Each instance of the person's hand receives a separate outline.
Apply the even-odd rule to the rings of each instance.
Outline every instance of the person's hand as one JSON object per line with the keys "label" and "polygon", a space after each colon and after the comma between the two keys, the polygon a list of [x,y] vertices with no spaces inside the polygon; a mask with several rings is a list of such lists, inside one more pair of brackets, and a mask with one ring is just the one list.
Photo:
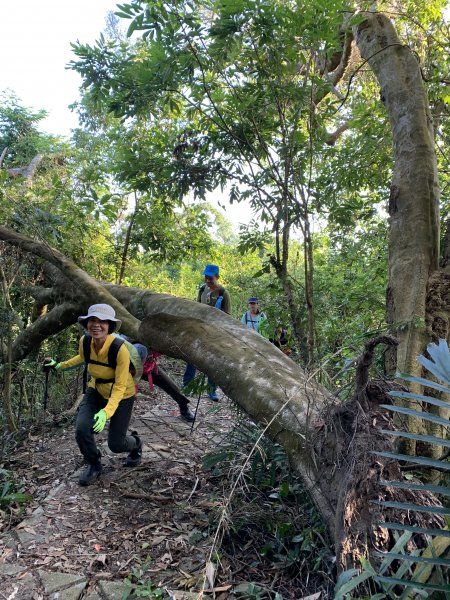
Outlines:
{"label": "person's hand", "polygon": [[105,426],[107,418],[107,416],[106,412],[102,409],[94,415],[94,424],[93,428],[94,432],[98,433],[102,432]]}
{"label": "person's hand", "polygon": [[56,370],[60,367],[60,363],[57,362],[57,361],[50,357],[46,357],[45,359],[44,357],[43,368],[44,372],[47,371],[52,371]]}

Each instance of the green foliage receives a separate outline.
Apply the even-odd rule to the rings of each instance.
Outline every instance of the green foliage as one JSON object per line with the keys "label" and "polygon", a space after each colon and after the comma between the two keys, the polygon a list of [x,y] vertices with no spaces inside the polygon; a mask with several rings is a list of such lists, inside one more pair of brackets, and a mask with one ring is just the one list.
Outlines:
{"label": "green foliage", "polygon": [[16,166],[26,166],[37,154],[52,151],[56,140],[51,136],[43,134],[38,130],[37,126],[48,114],[43,110],[35,112],[21,104],[15,94],[9,91],[2,91],[0,95],[0,155],[6,147],[8,150],[5,156],[5,162],[9,167]]}
{"label": "green foliage", "polygon": [[143,563],[132,567],[130,575],[125,580],[126,588],[123,593],[122,600],[126,600],[131,594],[133,597],[148,598],[152,600],[160,600],[168,599],[170,596],[164,589],[153,583],[151,579],[146,576],[146,572],[152,560],[149,556],[148,559]]}
{"label": "green foliage", "polygon": [[[362,563],[362,571],[354,570],[343,573],[336,586],[335,599],[344,599],[362,583],[372,579],[384,592],[376,595],[379,598],[410,598],[410,589],[424,597],[438,597],[430,592],[443,592],[442,597],[450,598],[450,560],[441,557],[450,545],[450,534],[448,528],[450,509],[445,506],[426,506],[413,503],[383,500],[374,502],[382,507],[404,511],[417,511],[431,514],[444,515],[447,520],[447,526],[444,530],[410,526],[397,523],[384,522],[375,524],[393,531],[397,542],[389,552],[379,553],[382,560],[380,568],[376,570],[367,562]],[[432,343],[427,346],[427,352],[430,358],[419,356],[417,361],[443,384],[422,378],[399,375],[401,379],[420,384],[450,395],[450,353],[446,340],[440,340],[438,345]],[[431,459],[427,457],[406,455],[395,452],[373,452],[376,455],[395,460],[404,461],[422,468],[436,468],[440,470],[450,470],[450,464],[444,455],[440,460]],[[404,481],[380,481],[381,486],[420,492],[429,492],[445,499],[450,496],[450,488],[426,483],[412,483],[406,477]],[[450,446],[450,441],[438,437],[411,432],[384,430],[384,434],[397,438],[401,437],[438,446]],[[432,414],[399,406],[382,405],[382,407],[400,415],[405,414],[412,415],[423,421],[431,421],[445,426],[447,433],[450,421]],[[419,402],[448,409],[448,402],[425,395],[403,391],[392,391],[391,396],[414,403]],[[411,553],[408,549],[408,543],[414,534],[423,534],[427,542],[426,550],[416,550]],[[432,570],[435,575],[434,580],[429,581]],[[400,594],[396,591],[399,587],[405,590]],[[400,536],[396,531],[404,531]]]}
{"label": "green foliage", "polygon": [[277,592],[273,592],[262,586],[252,582],[237,585],[233,588],[233,592],[239,600],[283,600],[283,597]]}
{"label": "green foliage", "polygon": [[[285,453],[281,446],[261,435],[261,430],[246,418],[241,417],[236,427],[221,441],[216,449],[203,458],[203,468],[211,470],[214,477],[229,476],[239,484],[227,509],[228,534],[221,550],[226,551],[228,543],[246,544],[250,540],[258,544],[258,560],[264,564],[275,563],[296,577],[302,578],[303,567],[313,572],[330,570],[330,552],[325,542],[326,534],[323,522],[296,478],[290,472]],[[273,592],[254,582],[240,585],[238,589],[243,598],[263,598],[268,600],[273,598]]]}
{"label": "green foliage", "polygon": [[11,472],[0,467],[0,507],[4,509],[17,504],[23,504],[32,501],[32,496],[23,492],[21,487],[19,487],[15,481]]}

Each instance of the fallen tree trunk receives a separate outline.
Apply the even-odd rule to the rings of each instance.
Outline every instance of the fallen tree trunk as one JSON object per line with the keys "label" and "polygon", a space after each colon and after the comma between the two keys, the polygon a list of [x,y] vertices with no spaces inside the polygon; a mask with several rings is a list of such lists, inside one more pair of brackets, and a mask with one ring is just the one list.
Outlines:
{"label": "fallen tree trunk", "polygon": [[[216,381],[226,393],[267,430],[268,435],[284,446],[292,466],[300,475],[336,543],[337,562],[340,568],[359,565],[360,557],[373,554],[377,543],[378,549],[389,549],[391,541],[387,532],[373,527],[373,517],[383,520],[378,510],[374,511],[371,502],[387,495],[377,485],[380,477],[392,473],[401,478],[397,463],[375,459],[369,450],[391,450],[389,443],[378,431],[376,421],[379,417],[378,405],[373,407],[367,379],[368,360],[362,362],[363,371],[359,380],[365,387],[357,393],[354,402],[336,408],[328,394],[318,385],[294,362],[261,336],[224,313],[199,303],[149,291],[99,283],[58,252],[41,243],[0,226],[0,238],[44,258],[60,269],[63,277],[55,277],[53,296],[57,303],[19,334],[13,346],[13,361],[20,360],[46,337],[56,333],[75,322],[78,315],[85,313],[88,305],[99,300],[113,305],[123,322],[122,330],[155,350],[190,362]],[[359,403],[364,396],[364,407]]]}

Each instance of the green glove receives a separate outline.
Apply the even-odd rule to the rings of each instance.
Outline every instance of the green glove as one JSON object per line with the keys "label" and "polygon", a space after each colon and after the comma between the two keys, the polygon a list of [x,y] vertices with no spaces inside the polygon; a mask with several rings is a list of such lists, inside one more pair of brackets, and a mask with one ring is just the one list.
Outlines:
{"label": "green glove", "polygon": [[60,367],[60,363],[59,363],[55,360],[49,357],[48,357],[44,359],[43,370],[45,371],[50,370],[55,371],[53,370],[58,370]]}
{"label": "green glove", "polygon": [[98,433],[102,432],[105,426],[107,418],[107,413],[102,409],[94,415],[94,424],[93,428],[94,432]]}

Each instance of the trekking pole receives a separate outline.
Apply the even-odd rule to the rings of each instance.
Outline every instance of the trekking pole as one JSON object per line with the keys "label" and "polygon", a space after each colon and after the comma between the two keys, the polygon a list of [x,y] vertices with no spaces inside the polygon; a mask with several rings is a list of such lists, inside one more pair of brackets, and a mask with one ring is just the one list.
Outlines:
{"label": "trekking pole", "polygon": [[48,391],[49,373],[49,369],[45,369],[44,389],[43,404],[43,408],[42,431],[42,438],[40,451],[45,451],[45,446],[44,442],[45,438],[45,415],[47,407],[48,399]]}
{"label": "trekking pole", "polygon": [[205,379],[205,373],[204,375],[203,373],[201,382],[199,388],[199,393],[198,398],[197,405],[195,410],[194,419],[192,423],[190,432],[192,435],[193,430],[196,420],[197,413],[199,406],[200,401],[204,383]]}

